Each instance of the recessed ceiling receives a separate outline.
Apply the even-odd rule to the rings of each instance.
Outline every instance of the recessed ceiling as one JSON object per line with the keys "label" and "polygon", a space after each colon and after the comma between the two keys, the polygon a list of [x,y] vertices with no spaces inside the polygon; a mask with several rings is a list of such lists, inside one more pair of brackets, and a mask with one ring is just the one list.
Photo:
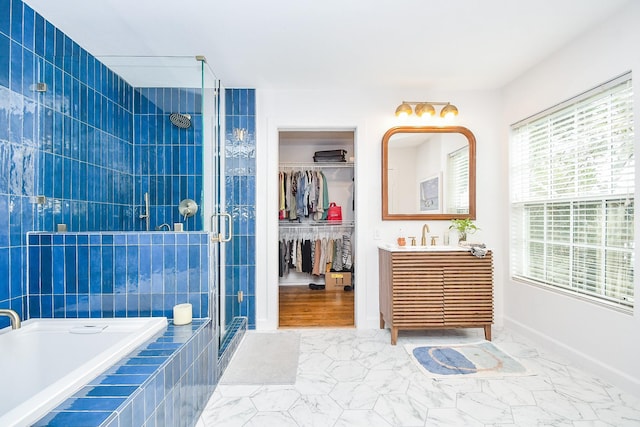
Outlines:
{"label": "recessed ceiling", "polygon": [[281,0],[274,2],[259,0],[94,0],[25,0],[30,6],[95,56],[204,56],[225,87],[249,87],[261,89],[430,89],[484,90],[501,87],[588,29],[610,16],[631,0],[542,0],[530,1],[500,0],[459,0],[453,1],[393,0]]}

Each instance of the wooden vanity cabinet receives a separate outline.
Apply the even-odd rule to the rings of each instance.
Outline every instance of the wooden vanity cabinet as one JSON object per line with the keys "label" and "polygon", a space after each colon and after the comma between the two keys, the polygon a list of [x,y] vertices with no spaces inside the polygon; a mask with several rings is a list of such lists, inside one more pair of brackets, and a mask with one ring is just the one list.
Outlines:
{"label": "wooden vanity cabinet", "polygon": [[380,287],[380,329],[384,328],[385,324],[391,329],[391,344],[396,345],[399,330],[461,328],[484,327],[485,338],[491,341],[491,326],[493,322],[493,270],[492,251],[487,252],[484,258],[475,257],[467,251],[391,251],[379,248]]}

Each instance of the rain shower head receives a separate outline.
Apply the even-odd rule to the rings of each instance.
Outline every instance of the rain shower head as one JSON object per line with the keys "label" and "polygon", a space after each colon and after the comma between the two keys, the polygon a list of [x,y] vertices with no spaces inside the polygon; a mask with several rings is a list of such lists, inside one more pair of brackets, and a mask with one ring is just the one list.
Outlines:
{"label": "rain shower head", "polygon": [[177,113],[173,113],[171,114],[170,114],[169,118],[172,124],[180,128],[185,129],[190,127],[191,125],[191,116],[188,114]]}

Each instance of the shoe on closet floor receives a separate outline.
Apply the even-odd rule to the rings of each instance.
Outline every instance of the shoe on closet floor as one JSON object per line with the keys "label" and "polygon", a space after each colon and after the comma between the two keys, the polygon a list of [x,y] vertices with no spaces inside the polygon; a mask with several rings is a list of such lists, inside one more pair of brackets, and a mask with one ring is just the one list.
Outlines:
{"label": "shoe on closet floor", "polygon": [[315,290],[323,290],[325,289],[325,285],[321,284],[318,284],[310,283],[309,286],[310,289]]}

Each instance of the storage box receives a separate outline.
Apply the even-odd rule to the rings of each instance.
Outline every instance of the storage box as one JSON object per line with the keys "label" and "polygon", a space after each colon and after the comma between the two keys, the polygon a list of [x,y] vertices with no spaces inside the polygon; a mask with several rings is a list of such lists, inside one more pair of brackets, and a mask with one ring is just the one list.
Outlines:
{"label": "storage box", "polygon": [[326,289],[338,289],[342,290],[346,286],[352,284],[352,278],[350,272],[327,272],[325,275],[325,281]]}

